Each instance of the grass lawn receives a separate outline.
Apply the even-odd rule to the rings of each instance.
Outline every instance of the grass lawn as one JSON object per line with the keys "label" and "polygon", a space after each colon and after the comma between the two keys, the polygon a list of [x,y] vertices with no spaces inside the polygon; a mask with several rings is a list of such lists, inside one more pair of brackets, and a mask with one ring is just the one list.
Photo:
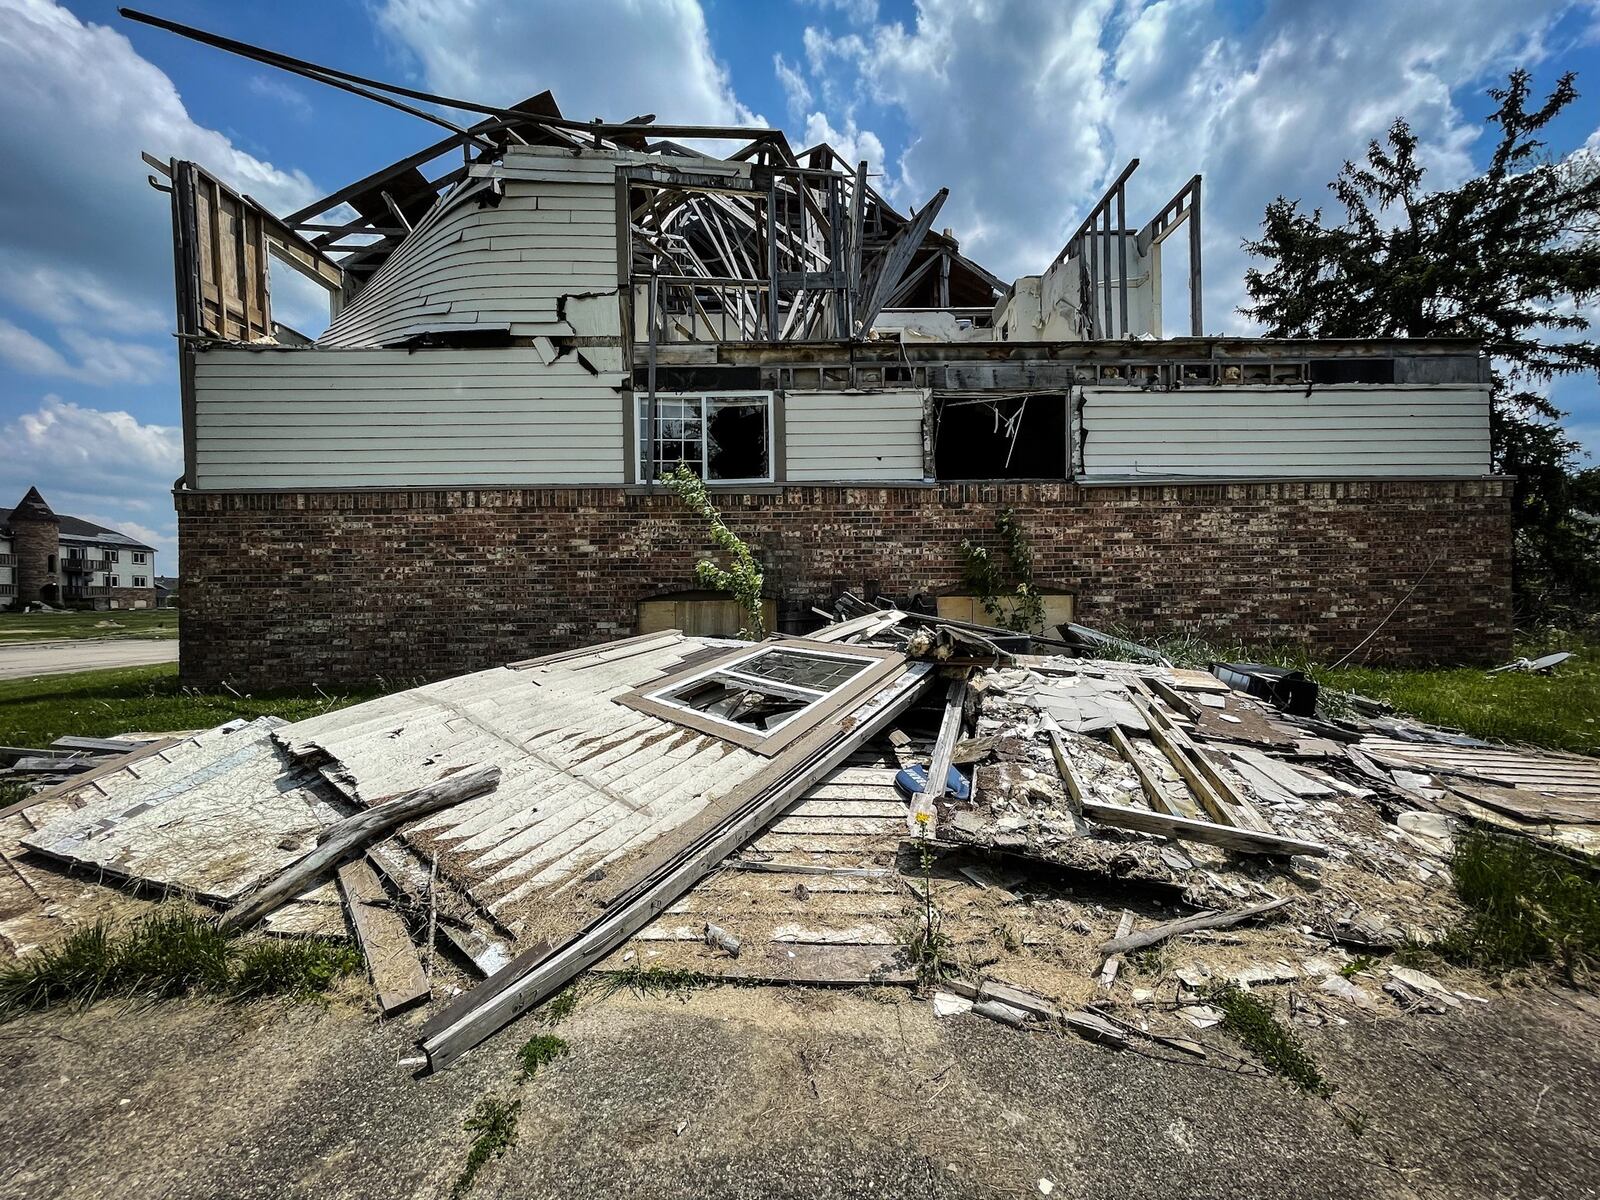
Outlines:
{"label": "grass lawn", "polygon": [[1560,650],[1570,650],[1576,656],[1547,675],[1506,672],[1492,675],[1479,668],[1449,668],[1414,670],[1371,668],[1312,669],[1323,685],[1353,691],[1392,704],[1401,712],[1433,724],[1457,728],[1475,737],[1524,743],[1587,754],[1600,754],[1600,640],[1550,636],[1518,646],[1517,653],[1530,658]]}
{"label": "grass lawn", "polygon": [[175,609],[148,609],[144,610],[87,612],[81,611],[24,614],[20,613],[0,613],[0,644],[51,639],[122,638],[158,639],[177,638],[179,612]]}
{"label": "grass lawn", "polygon": [[176,664],[0,681],[0,745],[39,747],[62,735],[109,736],[132,731],[158,732],[210,728],[237,717],[275,715],[294,721],[377,696],[376,689],[347,693],[291,692],[240,696],[229,692],[205,693],[179,686]]}

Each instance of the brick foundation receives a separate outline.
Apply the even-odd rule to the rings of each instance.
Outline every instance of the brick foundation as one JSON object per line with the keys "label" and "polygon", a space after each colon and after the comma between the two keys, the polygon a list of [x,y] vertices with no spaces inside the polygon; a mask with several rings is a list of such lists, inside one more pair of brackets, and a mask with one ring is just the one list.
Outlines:
{"label": "brick foundation", "polygon": [[[1509,484],[1483,480],[1205,484],[1088,488],[1062,482],[870,488],[796,486],[715,498],[731,528],[757,545],[786,628],[802,627],[809,604],[826,603],[837,585],[901,597],[959,589],[963,536],[992,543],[995,510],[1015,507],[1033,541],[1037,585],[1076,592],[1079,621],[1140,631],[1185,630],[1219,641],[1296,642],[1336,657],[1360,642],[1416,587],[1366,648],[1373,660],[1478,661],[1506,658],[1511,638]],[[179,493],[182,676],[187,684],[257,687],[417,681],[632,634],[639,598],[693,587],[692,558],[710,545],[671,497],[605,488],[277,493]]]}

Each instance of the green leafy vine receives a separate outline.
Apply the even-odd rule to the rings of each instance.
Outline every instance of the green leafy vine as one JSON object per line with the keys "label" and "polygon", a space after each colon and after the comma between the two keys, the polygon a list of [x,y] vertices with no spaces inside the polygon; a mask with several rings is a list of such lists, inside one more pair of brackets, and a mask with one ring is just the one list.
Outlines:
{"label": "green leafy vine", "polygon": [[660,480],[692,513],[707,522],[714,545],[730,557],[731,565],[727,569],[708,559],[698,560],[695,565],[695,580],[705,589],[729,593],[738,604],[744,616],[744,626],[740,631],[740,638],[755,641],[765,637],[762,589],[764,578],[759,564],[749,546],[729,529],[712,503],[702,480],[686,466],[681,465]]}
{"label": "green leafy vine", "polygon": [[1014,510],[1008,507],[998,513],[995,527],[999,542],[1000,555],[970,538],[963,538],[959,547],[963,560],[963,580],[997,626],[1018,632],[1042,632],[1044,617],[1043,602],[1033,583],[1033,557],[1031,545]]}

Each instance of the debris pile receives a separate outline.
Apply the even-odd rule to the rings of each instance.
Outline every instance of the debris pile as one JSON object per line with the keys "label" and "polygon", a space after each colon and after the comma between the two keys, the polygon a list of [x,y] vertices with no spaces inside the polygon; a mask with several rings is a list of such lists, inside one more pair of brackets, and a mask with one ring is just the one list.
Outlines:
{"label": "debris pile", "polygon": [[[836,620],[811,635],[749,643],[661,632],[445,680],[291,724],[269,718],[153,740],[64,739],[44,753],[12,751],[11,773],[46,785],[5,810],[0,933],[19,954],[39,943],[37,911],[70,923],[90,890],[177,894],[217,907],[224,929],[357,939],[384,1015],[455,992],[418,1027],[428,1067],[439,1069],[585,971],[652,968],[796,984],[918,983],[932,990],[937,1013],[975,1012],[1019,1027],[1060,1026],[1113,1046],[1140,1040],[1186,1055],[1205,1052],[1189,1035],[1220,1020],[1215,988],[1290,987],[1300,1021],[1454,1008],[1478,998],[1408,966],[1379,967],[1365,955],[1434,936],[1453,915],[1448,859],[1464,821],[1581,847],[1600,824],[1600,764],[1584,758],[1517,751],[1378,715],[1343,721],[1307,714],[1300,684],[1241,663],[1218,674],[1089,655],[1128,647],[1073,625],[1070,643],[869,606],[847,595]],[[439,988],[442,971],[461,971],[469,986]]]}

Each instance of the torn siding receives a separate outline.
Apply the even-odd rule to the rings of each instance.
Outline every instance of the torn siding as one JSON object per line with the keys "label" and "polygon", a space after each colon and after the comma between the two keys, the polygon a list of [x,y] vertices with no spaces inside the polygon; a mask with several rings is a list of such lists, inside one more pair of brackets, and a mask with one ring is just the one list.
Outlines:
{"label": "torn siding", "polygon": [[870,482],[923,480],[923,412],[928,393],[920,388],[867,393],[792,391],[785,394],[786,479],[792,482],[848,480]]}
{"label": "torn siding", "polygon": [[1085,390],[1082,410],[1083,470],[1086,479],[1164,476],[1205,477],[1267,477],[1466,476],[1488,474],[1490,467],[1488,391],[1483,387],[1434,385],[1411,388],[1361,385],[1253,388],[1235,387],[1157,391],[1126,387]]}
{"label": "torn siding", "polygon": [[256,351],[217,347],[196,354],[195,486],[214,489],[424,485],[469,482],[527,485],[623,482],[625,450],[621,403],[621,351],[608,346],[569,350],[546,365],[537,346],[469,349]]}
{"label": "torn siding", "polygon": [[519,153],[508,151],[506,167],[481,167],[487,177],[467,180],[425,216],[351,305],[333,322],[318,343],[324,346],[382,346],[422,333],[454,329],[511,329],[525,335],[574,333],[562,314],[564,296],[600,293],[611,295],[608,333],[618,335],[621,317],[617,306],[616,169],[636,157],[588,150],[576,158],[572,152],[526,149]]}

